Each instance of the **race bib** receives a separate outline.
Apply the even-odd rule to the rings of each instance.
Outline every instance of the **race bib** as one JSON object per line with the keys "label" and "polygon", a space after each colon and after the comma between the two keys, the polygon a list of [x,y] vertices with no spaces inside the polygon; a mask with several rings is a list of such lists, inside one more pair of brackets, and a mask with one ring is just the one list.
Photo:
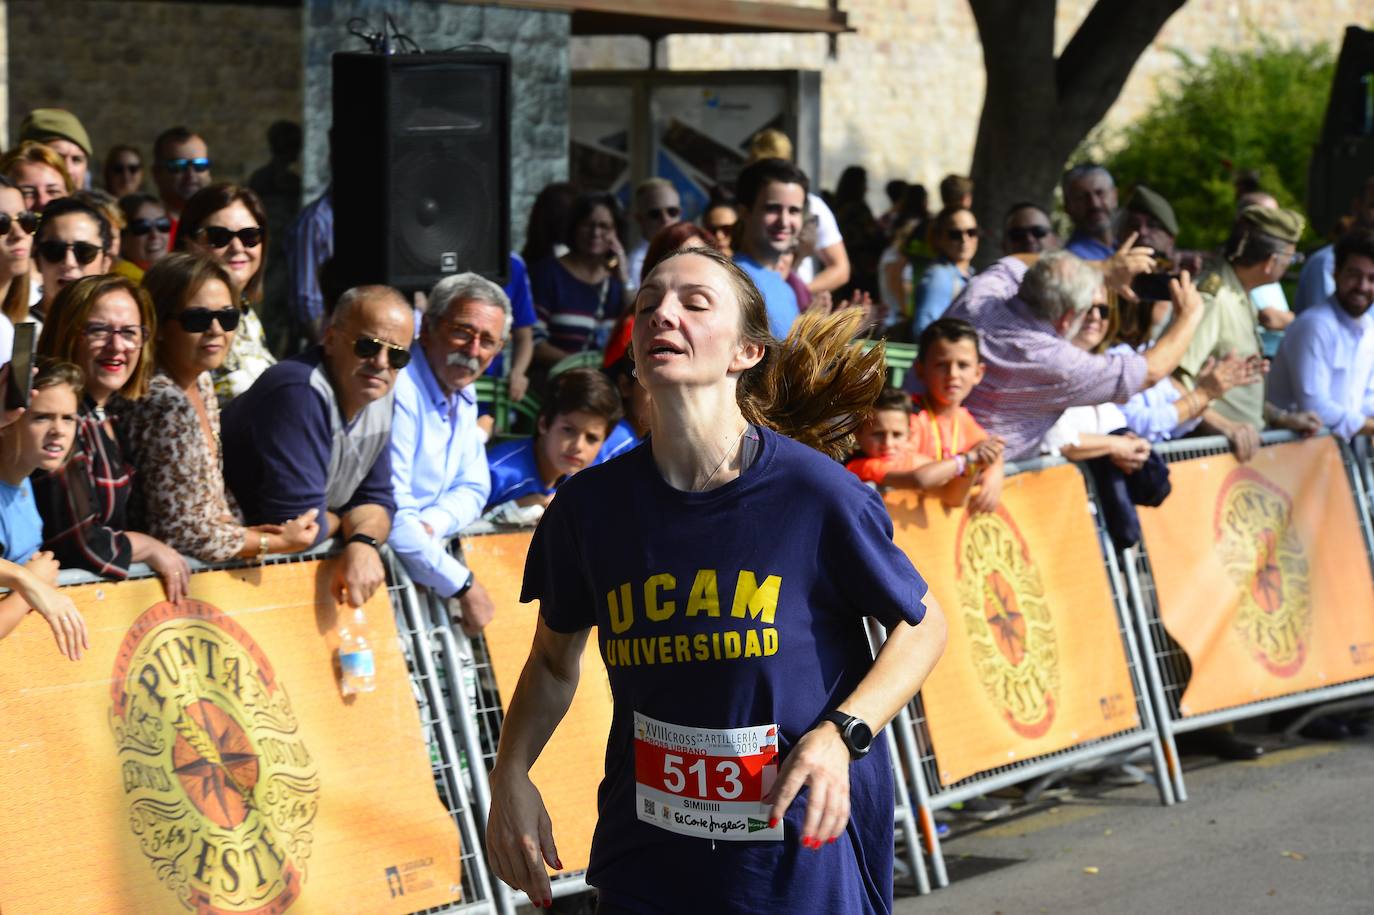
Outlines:
{"label": "race bib", "polygon": [[783,821],[769,828],[769,807],[761,799],[771,788],[778,772],[778,735],[776,724],[730,729],[705,729],[669,724],[635,712],[636,812],[639,820],[676,833],[710,839],[740,841],[782,841]]}

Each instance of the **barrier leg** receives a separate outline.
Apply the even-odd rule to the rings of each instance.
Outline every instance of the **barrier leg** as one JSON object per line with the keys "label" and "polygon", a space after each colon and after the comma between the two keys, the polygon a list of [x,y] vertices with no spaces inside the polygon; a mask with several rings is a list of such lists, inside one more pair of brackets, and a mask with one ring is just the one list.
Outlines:
{"label": "barrier leg", "polygon": [[920,847],[921,838],[916,825],[916,817],[912,807],[910,795],[902,768],[902,756],[896,743],[895,728],[889,723],[888,731],[893,744],[892,765],[897,803],[896,812],[896,820],[902,830],[906,847],[905,863],[911,873],[914,885],[919,895],[928,895],[931,891],[929,880],[924,864],[924,856]]}
{"label": "barrier leg", "polygon": [[1125,575],[1136,624],[1136,636],[1149,653],[1141,655],[1153,707],[1153,720],[1159,735],[1159,747],[1165,771],[1172,777],[1174,795],[1177,801],[1184,802],[1188,799],[1174,733],[1170,708],[1165,695],[1162,675],[1153,652],[1150,619],[1138,570],[1139,547],[1132,547],[1125,551]]}
{"label": "barrier leg", "polygon": [[930,796],[925,781],[922,759],[915,736],[915,726],[908,706],[904,706],[894,721],[893,730],[906,763],[911,790],[915,801],[913,809],[918,819],[918,825],[925,839],[925,849],[930,861],[936,887],[944,888],[950,885],[937,828],[930,803]]}

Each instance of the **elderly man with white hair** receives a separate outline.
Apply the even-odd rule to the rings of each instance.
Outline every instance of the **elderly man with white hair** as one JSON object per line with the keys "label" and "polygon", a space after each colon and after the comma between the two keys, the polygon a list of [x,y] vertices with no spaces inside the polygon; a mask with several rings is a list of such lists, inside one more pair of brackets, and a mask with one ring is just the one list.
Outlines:
{"label": "elderly man with white hair", "polygon": [[1112,351],[1099,355],[1080,349],[1071,343],[1090,308],[1106,306],[1106,281],[1119,290],[1128,288],[1130,275],[1144,269],[1151,259],[1124,250],[1106,261],[1089,263],[1064,250],[1032,258],[1020,255],[1006,257],[976,276],[944,316],[969,321],[979,332],[986,375],[963,403],[989,435],[1002,436],[1010,461],[1036,457],[1042,439],[1066,408],[1125,402],[1134,394],[1174,372],[1202,318],[1201,299],[1186,273],[1170,284],[1175,320],[1153,347],[1144,353]]}
{"label": "elderly man with white hair", "polygon": [[431,291],[419,334],[412,347],[413,358],[397,380],[391,438],[392,478],[397,509],[389,543],[414,581],[449,600],[450,612],[469,634],[476,634],[490,621],[495,609],[483,586],[448,548],[448,540],[480,516],[491,486],[482,437],[477,427],[477,397],[473,386],[505,344],[512,326],[512,306],[502,288],[474,273],[464,273],[441,279]]}

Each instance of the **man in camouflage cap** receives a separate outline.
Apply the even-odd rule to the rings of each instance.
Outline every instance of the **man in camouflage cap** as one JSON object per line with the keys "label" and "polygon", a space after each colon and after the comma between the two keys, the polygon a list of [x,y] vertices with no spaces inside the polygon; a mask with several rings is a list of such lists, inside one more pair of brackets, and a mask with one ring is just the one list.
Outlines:
{"label": "man in camouflage cap", "polygon": [[1122,210],[1116,237],[1123,240],[1135,232],[1138,236],[1137,245],[1152,248],[1157,256],[1173,261],[1175,252],[1175,240],[1179,232],[1179,224],[1173,209],[1164,197],[1144,185],[1137,185]]}
{"label": "man in camouflage cap", "polygon": [[[1174,376],[1190,392],[1209,359],[1223,359],[1231,353],[1258,360],[1263,358],[1257,315],[1249,299],[1249,290],[1281,278],[1293,259],[1304,225],[1303,216],[1290,210],[1252,206],[1241,211],[1225,247],[1225,259],[1203,275],[1198,285],[1204,304],[1204,317]],[[1248,461],[1259,448],[1259,431],[1266,425],[1309,434],[1321,429],[1320,419],[1312,413],[1282,410],[1264,401],[1263,385],[1235,386],[1203,413],[1203,431],[1226,435],[1238,460]]]}

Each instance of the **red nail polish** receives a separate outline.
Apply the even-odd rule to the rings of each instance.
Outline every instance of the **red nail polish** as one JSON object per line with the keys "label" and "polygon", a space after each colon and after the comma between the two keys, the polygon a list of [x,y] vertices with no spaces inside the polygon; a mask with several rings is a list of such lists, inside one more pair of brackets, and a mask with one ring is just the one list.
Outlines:
{"label": "red nail polish", "polygon": [[777,818],[770,818],[769,823],[769,828],[775,828],[778,822]]}
{"label": "red nail polish", "polygon": [[837,841],[837,837],[832,837],[827,840],[827,844],[833,844]]}
{"label": "red nail polish", "polygon": [[552,898],[548,899],[545,899],[543,903],[543,908],[551,908],[552,904]]}
{"label": "red nail polish", "polygon": [[556,859],[554,864],[555,868],[560,870],[563,869],[563,866],[560,859]]}

